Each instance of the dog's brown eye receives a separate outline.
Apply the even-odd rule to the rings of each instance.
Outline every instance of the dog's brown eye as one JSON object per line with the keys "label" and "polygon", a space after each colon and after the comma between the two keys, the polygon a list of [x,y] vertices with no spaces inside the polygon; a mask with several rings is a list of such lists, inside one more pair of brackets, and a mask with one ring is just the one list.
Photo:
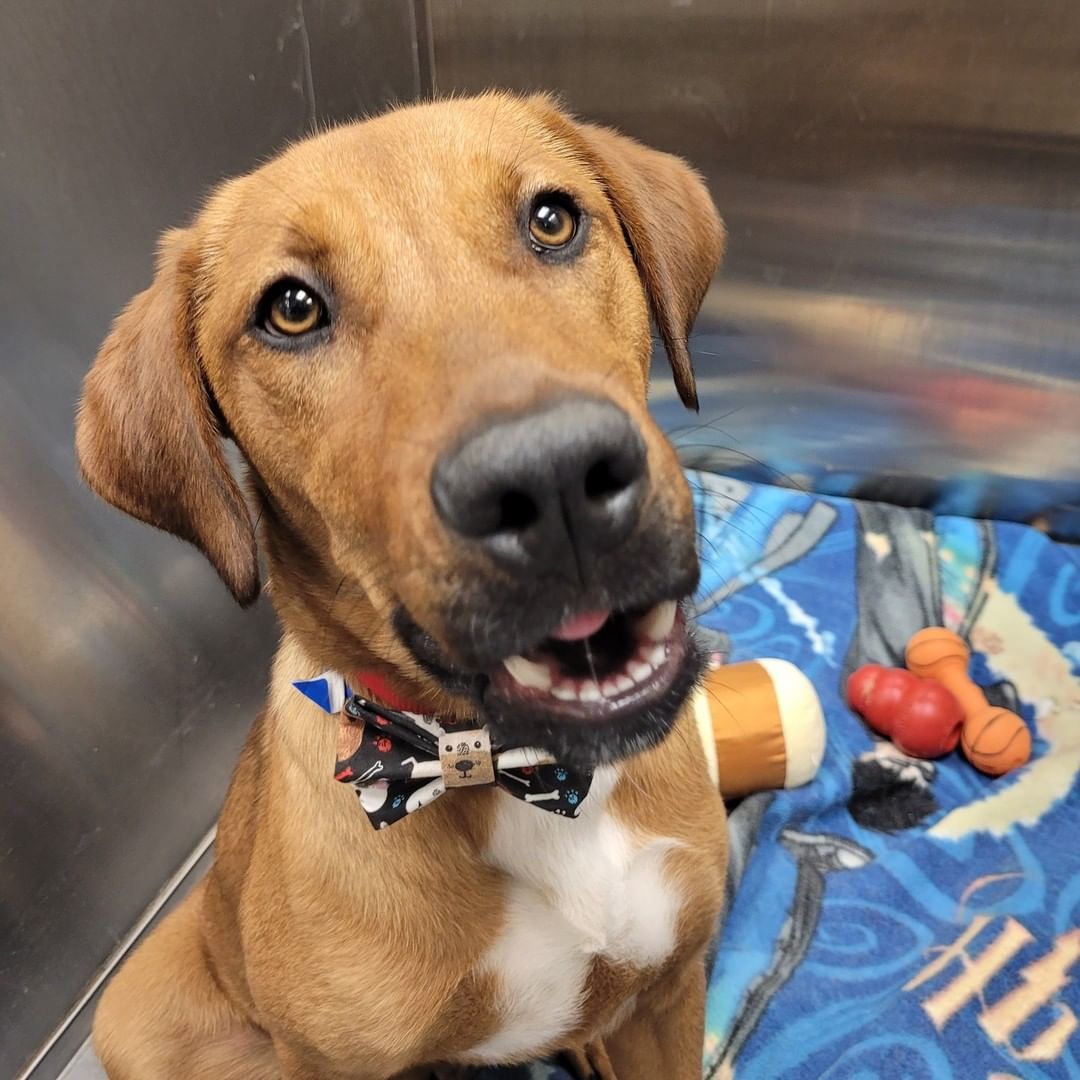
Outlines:
{"label": "dog's brown eye", "polygon": [[554,251],[566,247],[574,238],[577,233],[579,216],[577,208],[568,197],[561,195],[549,194],[538,197],[533,203],[528,224],[530,239],[534,247],[540,251]]}
{"label": "dog's brown eye", "polygon": [[260,306],[261,310],[260,325],[266,332],[277,336],[294,337],[306,334],[322,326],[326,320],[326,307],[320,297],[308,286],[297,280],[287,280],[278,283],[269,290]]}

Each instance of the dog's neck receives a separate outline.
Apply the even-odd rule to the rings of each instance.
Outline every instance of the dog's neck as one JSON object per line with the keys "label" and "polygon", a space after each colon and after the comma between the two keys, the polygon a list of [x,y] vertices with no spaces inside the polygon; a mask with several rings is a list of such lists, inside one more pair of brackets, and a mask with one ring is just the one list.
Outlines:
{"label": "dog's neck", "polygon": [[264,491],[256,494],[262,510],[264,547],[267,565],[267,591],[281,624],[318,671],[333,670],[351,678],[375,700],[404,711],[443,715],[465,720],[469,715],[468,704],[443,693],[420,669],[397,638],[383,613],[392,603],[391,599],[374,594],[318,553]]}

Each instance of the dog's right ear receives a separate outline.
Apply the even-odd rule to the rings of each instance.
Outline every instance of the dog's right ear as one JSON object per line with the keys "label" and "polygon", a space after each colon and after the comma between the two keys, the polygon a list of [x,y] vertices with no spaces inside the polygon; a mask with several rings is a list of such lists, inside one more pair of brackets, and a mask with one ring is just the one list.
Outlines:
{"label": "dog's right ear", "polygon": [[116,321],[85,380],[76,423],[76,451],[84,479],[98,495],[130,515],[193,543],[206,555],[238,602],[246,607],[259,596],[259,575],[254,527],[245,500],[229,468],[196,347],[193,323],[193,286],[195,255],[189,230],[172,230],[162,238],[154,283],[132,301]]}

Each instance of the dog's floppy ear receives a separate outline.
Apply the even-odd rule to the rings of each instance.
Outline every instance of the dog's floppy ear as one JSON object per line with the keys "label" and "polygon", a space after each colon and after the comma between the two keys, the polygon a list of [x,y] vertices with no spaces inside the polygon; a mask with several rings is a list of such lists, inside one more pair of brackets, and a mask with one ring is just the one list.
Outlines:
{"label": "dog's floppy ear", "polygon": [[255,600],[260,588],[254,528],[245,500],[229,469],[195,344],[192,291],[195,255],[188,230],[167,232],[160,245],[156,275],[150,287],[134,298],[116,321],[85,380],[76,423],[76,450],[83,476],[91,488],[104,499],[133,516],[195,544],[207,557],[239,603],[246,606]]}
{"label": "dog's floppy ear", "polygon": [[562,136],[597,174],[619,219],[639,271],[657,328],[665,345],[680,398],[689,409],[698,409],[697,391],[688,346],[689,333],[725,248],[724,225],[700,175],[680,158],[647,147],[615,131],[569,119],[546,97],[532,99]]}

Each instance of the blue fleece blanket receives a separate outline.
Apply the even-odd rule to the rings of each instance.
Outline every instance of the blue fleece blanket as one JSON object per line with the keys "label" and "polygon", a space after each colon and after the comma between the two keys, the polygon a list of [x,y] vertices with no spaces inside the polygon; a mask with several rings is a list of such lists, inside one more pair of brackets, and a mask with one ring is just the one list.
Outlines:
{"label": "blue fleece blanket", "polygon": [[[696,606],[700,624],[732,662],[772,655],[793,661],[812,678],[825,706],[829,731],[826,761],[816,781],[797,791],[754,795],[735,812],[736,833],[756,838],[733,862],[734,891],[711,978],[703,1069],[705,1077],[769,1080],[776,1078],[1080,1078],[1080,628],[1080,553],[1023,526],[985,522],[808,495],[697,472],[689,474],[695,491],[704,575]],[[1034,760],[1022,770],[996,781],[980,775],[957,754],[934,763],[912,761],[874,736],[845,705],[842,688],[850,671],[868,661],[900,666],[906,640],[926,625],[947,625],[966,638],[973,648],[973,674],[992,700],[1020,712],[1034,733]],[[568,1074],[544,1063],[523,1069],[486,1071],[483,1076],[560,1080]]]}

